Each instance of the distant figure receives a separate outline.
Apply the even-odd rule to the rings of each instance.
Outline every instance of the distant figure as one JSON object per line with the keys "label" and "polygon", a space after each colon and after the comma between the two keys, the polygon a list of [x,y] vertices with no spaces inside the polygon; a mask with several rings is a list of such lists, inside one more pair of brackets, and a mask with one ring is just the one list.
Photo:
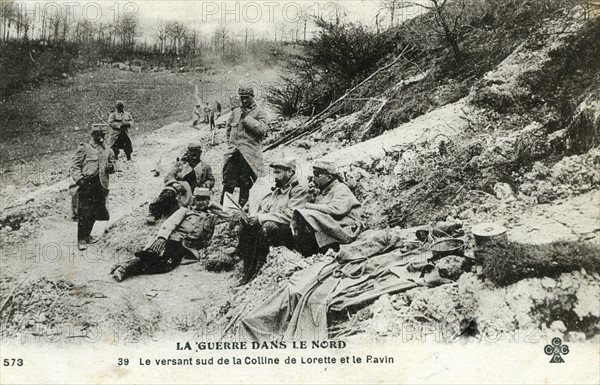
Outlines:
{"label": "distant figure", "polygon": [[240,189],[238,204],[243,208],[248,201],[250,190],[256,180],[262,173],[263,162],[262,141],[268,132],[268,118],[266,112],[254,103],[254,91],[252,87],[240,87],[238,91],[241,99],[242,106],[233,110],[230,115],[227,124],[227,140],[228,146],[225,151],[224,156],[223,179],[223,190],[221,198],[222,205],[225,192],[233,193],[236,186]]}
{"label": "distant figure", "polygon": [[215,114],[213,109],[209,102],[206,102],[207,107],[204,109],[208,108],[209,110],[208,115],[209,113],[209,126],[210,130],[214,130],[215,126]]}
{"label": "distant figure", "polygon": [[220,117],[222,113],[222,107],[220,103],[221,102],[215,101],[216,105],[217,112],[217,116]]}
{"label": "distant figure", "polygon": [[116,102],[116,111],[113,111],[109,116],[108,123],[112,129],[109,141],[115,156],[118,159],[120,148],[124,151],[128,160],[131,160],[131,154],[133,150],[132,143],[128,134],[129,129],[133,123],[133,120],[129,112],[124,111],[124,103],[120,100]]}
{"label": "distant figure", "polygon": [[194,117],[193,126],[197,126],[197,125],[202,118],[203,116],[203,108],[201,108],[201,104],[196,104],[193,113]]}
{"label": "distant figure", "polygon": [[347,186],[341,182],[341,177],[337,170],[336,164],[332,162],[318,161],[313,165],[314,184],[320,191],[313,203],[307,203],[305,207],[294,211],[291,227],[294,235],[294,242],[297,250],[304,256],[309,256],[319,252],[326,252],[328,248],[338,249],[339,245],[353,242],[362,230],[361,213],[361,204]]}
{"label": "distant figure", "polygon": [[109,190],[109,174],[115,173],[115,158],[114,154],[104,141],[106,128],[99,126],[92,126],[91,139],[88,143],[81,143],[73,158],[70,173],[74,184],[69,189],[73,197],[73,208],[78,222],[77,237],[79,250],[87,250],[87,245],[98,241],[90,235],[96,220],[103,221],[110,220],[106,200]]}
{"label": "distant figure", "polygon": [[208,101],[205,103],[204,110],[204,123],[210,123],[210,117],[213,112],[213,110]]}
{"label": "distant figure", "polygon": [[110,272],[115,280],[120,282],[127,277],[142,274],[154,274],[165,273],[177,267],[183,258],[199,259],[199,251],[208,245],[213,235],[215,226],[230,217],[221,209],[220,205],[210,202],[210,192],[208,188],[196,188],[193,195],[193,203],[189,208],[182,207],[170,216],[162,225],[155,238],[151,241],[141,250],[135,253],[136,257],[120,265],[114,265]]}

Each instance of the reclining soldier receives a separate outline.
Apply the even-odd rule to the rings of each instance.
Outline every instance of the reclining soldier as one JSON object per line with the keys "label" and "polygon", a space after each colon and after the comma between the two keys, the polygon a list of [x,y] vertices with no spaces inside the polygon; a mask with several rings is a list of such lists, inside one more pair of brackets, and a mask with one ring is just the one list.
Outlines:
{"label": "reclining soldier", "polygon": [[312,203],[307,203],[304,208],[294,211],[291,225],[296,249],[306,257],[319,252],[325,253],[329,248],[337,250],[340,244],[345,244],[353,242],[362,230],[361,214],[362,214],[361,204],[350,190],[343,182],[335,164],[331,162],[317,161],[313,166],[314,183],[320,191]]}
{"label": "reclining soldier", "polygon": [[194,192],[192,208],[183,207],[178,210],[165,221],[158,232],[156,237],[141,250],[135,253],[135,257],[121,265],[114,265],[111,271],[114,279],[120,282],[127,277],[142,274],[155,274],[168,272],[178,266],[183,258],[199,259],[199,252],[208,245],[213,235],[215,226],[230,217],[219,205],[210,201],[210,192],[208,188],[198,188]]}
{"label": "reclining soldier", "polygon": [[282,161],[271,163],[270,166],[273,170],[275,185],[270,193],[261,200],[256,214],[249,217],[246,222],[242,224],[237,252],[243,260],[243,267],[244,275],[240,284],[248,283],[264,264],[269,250],[269,246],[285,246],[292,249],[293,241],[290,225],[293,211],[305,207],[307,197],[307,189],[299,184],[296,174],[296,162],[290,158]]}
{"label": "reclining soldier", "polygon": [[189,205],[192,201],[192,192],[197,187],[205,187],[211,190],[215,183],[215,179],[210,166],[201,161],[202,149],[200,144],[192,143],[188,145],[186,153],[182,157],[177,159],[163,180],[165,186],[159,195],[149,206],[149,215],[145,221],[150,225],[155,224],[157,220],[170,215],[179,208]]}

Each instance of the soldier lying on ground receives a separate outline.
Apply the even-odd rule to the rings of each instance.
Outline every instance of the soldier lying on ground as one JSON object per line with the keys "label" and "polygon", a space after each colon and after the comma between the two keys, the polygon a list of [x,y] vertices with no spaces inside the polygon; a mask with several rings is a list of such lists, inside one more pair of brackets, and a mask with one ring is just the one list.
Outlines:
{"label": "soldier lying on ground", "polygon": [[325,252],[330,248],[337,249],[339,245],[353,242],[362,230],[361,215],[361,205],[349,188],[342,182],[335,163],[320,161],[313,165],[314,182],[320,192],[316,197],[314,203],[307,203],[305,208],[294,211],[291,225],[296,249],[305,256],[309,256],[318,252]]}
{"label": "soldier lying on ground", "polygon": [[155,274],[168,272],[178,266],[183,258],[199,259],[199,251],[207,246],[213,236],[215,225],[231,217],[223,211],[220,205],[210,202],[210,192],[208,188],[196,188],[194,192],[194,200],[191,208],[182,207],[178,210],[165,221],[158,232],[156,237],[141,250],[135,253],[135,257],[121,265],[114,265],[110,272],[115,280],[120,282],[127,277],[140,274]]}
{"label": "soldier lying on ground", "polygon": [[306,205],[307,193],[305,188],[299,184],[296,174],[296,164],[294,160],[287,159],[280,162],[275,162],[270,164],[274,174],[275,184],[271,192],[260,201],[256,215],[248,217],[246,223],[242,223],[237,253],[243,260],[243,267],[244,275],[240,284],[248,283],[264,264],[269,250],[269,246],[285,246],[292,249],[293,241],[290,224],[294,210],[301,209]]}
{"label": "soldier lying on ground", "polygon": [[159,195],[149,206],[149,215],[146,220],[147,224],[155,224],[158,219],[169,216],[179,208],[189,205],[192,200],[192,192],[197,186],[212,189],[215,183],[215,179],[210,166],[201,161],[202,149],[200,144],[190,143],[187,148],[186,152],[182,157],[177,159],[163,180],[165,186]]}

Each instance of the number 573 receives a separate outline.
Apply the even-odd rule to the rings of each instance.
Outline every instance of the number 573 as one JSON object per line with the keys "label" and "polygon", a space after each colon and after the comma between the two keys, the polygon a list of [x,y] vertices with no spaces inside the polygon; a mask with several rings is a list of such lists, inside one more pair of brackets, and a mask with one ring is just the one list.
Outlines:
{"label": "number 573", "polygon": [[16,359],[12,358],[14,359],[4,359],[3,362],[3,366],[23,366],[23,359]]}

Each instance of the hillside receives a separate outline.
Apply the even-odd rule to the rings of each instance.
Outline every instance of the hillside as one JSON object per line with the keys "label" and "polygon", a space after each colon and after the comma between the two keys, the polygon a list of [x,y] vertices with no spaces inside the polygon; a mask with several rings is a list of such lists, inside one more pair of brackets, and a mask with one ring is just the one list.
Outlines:
{"label": "hillside", "polygon": [[[329,336],[353,338],[400,337],[406,325],[443,331],[440,342],[454,342],[464,335],[486,341],[509,340],[520,330],[530,330],[543,342],[558,335],[575,342],[600,341],[600,96],[600,17],[587,17],[576,10],[555,9],[538,19],[516,18],[514,24],[502,24],[499,15],[479,15],[461,37],[464,62],[451,61],[447,48],[424,46],[366,83],[351,96],[371,101],[364,103],[353,102],[319,122],[315,131],[265,153],[266,161],[286,155],[297,157],[302,181],[306,180],[315,159],[334,160],[343,171],[347,182],[364,207],[364,221],[370,230],[382,230],[416,242],[415,229],[441,223],[463,227],[467,258],[451,256],[435,262],[444,284],[417,287],[384,295],[328,317]],[[181,74],[164,73],[155,79],[170,78],[178,96],[169,96],[167,105],[153,91],[131,104],[138,109],[157,109],[157,115],[147,117],[147,129],[136,134],[133,167],[121,162],[110,195],[114,218],[95,232],[104,231],[102,241],[81,257],[70,247],[76,226],[64,218],[69,206],[64,153],[60,158],[57,177],[41,186],[21,188],[12,181],[2,188],[3,208],[0,237],[3,244],[2,303],[3,336],[14,338],[65,336],[60,323],[75,325],[81,338],[89,339],[89,329],[111,330],[115,321],[125,328],[122,339],[149,340],[171,335],[235,338],[238,321],[308,268],[339,254],[334,252],[305,259],[286,248],[272,248],[266,266],[252,283],[237,288],[240,262],[222,272],[206,270],[209,262],[228,254],[231,244],[217,244],[201,263],[184,265],[165,275],[137,277],[118,285],[108,275],[111,265],[130,256],[156,229],[144,225],[148,204],[160,189],[160,178],[153,177],[193,139],[205,144],[204,158],[220,178],[224,133],[218,132],[216,145],[210,146],[208,128],[192,129],[181,102],[198,95],[191,78]],[[508,246],[475,254],[471,226],[484,222],[498,223],[508,228]],[[234,81],[274,77],[271,69],[244,72],[237,68],[218,75]],[[268,177],[259,179],[251,194],[251,210],[272,185]],[[272,132],[271,143],[304,123],[305,117],[290,120],[280,132]],[[415,255],[420,263],[432,256],[427,243],[421,243]],[[122,76],[115,70],[101,70],[77,76]],[[14,143],[23,150],[31,144],[20,136]],[[143,75],[128,73],[123,79],[148,79]],[[58,254],[48,254],[48,245],[57,245]],[[230,229],[220,228],[221,241]],[[390,52],[387,63],[399,53]]]}

